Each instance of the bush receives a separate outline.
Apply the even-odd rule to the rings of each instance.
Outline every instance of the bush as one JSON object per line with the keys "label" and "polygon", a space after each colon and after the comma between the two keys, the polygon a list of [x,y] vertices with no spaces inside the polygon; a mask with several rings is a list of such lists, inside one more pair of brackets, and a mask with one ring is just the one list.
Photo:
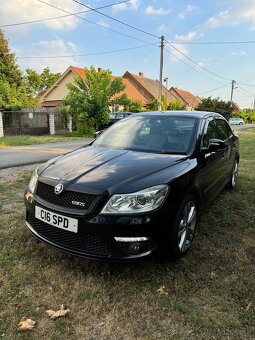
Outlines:
{"label": "bush", "polygon": [[93,137],[95,134],[95,130],[92,128],[94,127],[88,126],[82,123],[78,123],[77,126],[77,134],[81,136]]}
{"label": "bush", "polygon": [[255,121],[255,112],[251,110],[247,109],[245,109],[241,111],[233,114],[232,113],[231,117],[240,118],[242,118],[243,119],[245,123],[254,123]]}

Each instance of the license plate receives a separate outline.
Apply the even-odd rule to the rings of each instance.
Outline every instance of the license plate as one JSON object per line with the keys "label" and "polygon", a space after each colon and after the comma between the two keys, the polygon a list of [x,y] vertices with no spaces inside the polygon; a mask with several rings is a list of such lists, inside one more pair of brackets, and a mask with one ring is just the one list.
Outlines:
{"label": "license plate", "polygon": [[57,214],[47,210],[41,208],[37,206],[35,206],[35,217],[40,220],[55,227],[72,232],[77,233],[78,231],[78,220],[76,219]]}

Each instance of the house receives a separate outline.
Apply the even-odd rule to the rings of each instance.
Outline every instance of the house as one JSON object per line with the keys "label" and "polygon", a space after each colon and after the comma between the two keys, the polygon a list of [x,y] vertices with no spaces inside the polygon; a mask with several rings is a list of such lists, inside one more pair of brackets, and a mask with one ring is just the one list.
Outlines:
{"label": "house", "polygon": [[[74,79],[79,75],[84,78],[85,75],[84,70],[85,69],[74,66],[70,66],[51,87],[47,90],[43,94],[40,100],[41,107],[57,107],[62,105],[65,97],[68,93],[67,84],[70,83],[74,83]],[[145,106],[147,103],[147,99],[143,95],[132,83],[128,81],[128,79],[123,78],[123,83],[127,86],[124,90],[116,95],[116,99],[125,93],[131,99],[136,99],[141,101]],[[98,68],[98,72],[102,72],[102,68]],[[112,80],[116,78],[115,76],[111,76]],[[115,111],[119,109],[116,105]]]}
{"label": "house", "polygon": [[188,111],[189,110],[191,111],[193,110],[198,106],[201,101],[199,97],[194,96],[191,92],[177,88],[178,87],[171,87],[169,91],[175,99],[176,100],[180,100],[182,104],[186,106]]}
{"label": "house", "polygon": [[[126,71],[122,78],[125,79],[129,81],[146,100],[145,101],[145,106],[146,106],[156,99],[158,99],[159,91],[159,82],[158,80],[154,80],[150,78],[145,77],[143,72],[141,72],[137,75],[129,72],[130,71]],[[166,96],[167,102],[171,102],[175,99],[173,95],[169,92],[165,86],[162,86],[162,95]]]}
{"label": "house", "polygon": [[233,113],[237,113],[241,111],[241,109],[238,105],[237,103],[233,102],[232,103]]}

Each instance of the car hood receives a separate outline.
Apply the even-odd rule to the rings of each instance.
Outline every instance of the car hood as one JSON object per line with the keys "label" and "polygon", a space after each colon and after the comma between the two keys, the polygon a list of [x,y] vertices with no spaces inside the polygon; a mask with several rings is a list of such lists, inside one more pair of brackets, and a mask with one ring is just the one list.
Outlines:
{"label": "car hood", "polygon": [[[39,168],[39,174],[41,178],[48,178],[57,183],[61,182],[66,183],[66,188],[68,185],[77,186],[81,186],[97,192],[102,192],[107,191],[110,193],[117,190],[121,187],[125,187],[125,191],[129,192],[127,187],[130,182],[136,181],[175,164],[182,162],[187,157],[182,155],[167,155],[132,151],[90,146],[91,147],[82,148],[53,160],[46,163]],[[153,183],[152,185],[161,184],[159,183]]]}

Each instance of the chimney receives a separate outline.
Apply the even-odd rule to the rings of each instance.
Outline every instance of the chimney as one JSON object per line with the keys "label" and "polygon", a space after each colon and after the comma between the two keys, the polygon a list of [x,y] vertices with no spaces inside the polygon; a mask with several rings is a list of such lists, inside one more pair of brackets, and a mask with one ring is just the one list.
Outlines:
{"label": "chimney", "polygon": [[103,70],[102,67],[99,67],[98,69],[98,73],[102,73]]}
{"label": "chimney", "polygon": [[139,76],[142,77],[144,77],[144,73],[143,72],[139,72]]}

